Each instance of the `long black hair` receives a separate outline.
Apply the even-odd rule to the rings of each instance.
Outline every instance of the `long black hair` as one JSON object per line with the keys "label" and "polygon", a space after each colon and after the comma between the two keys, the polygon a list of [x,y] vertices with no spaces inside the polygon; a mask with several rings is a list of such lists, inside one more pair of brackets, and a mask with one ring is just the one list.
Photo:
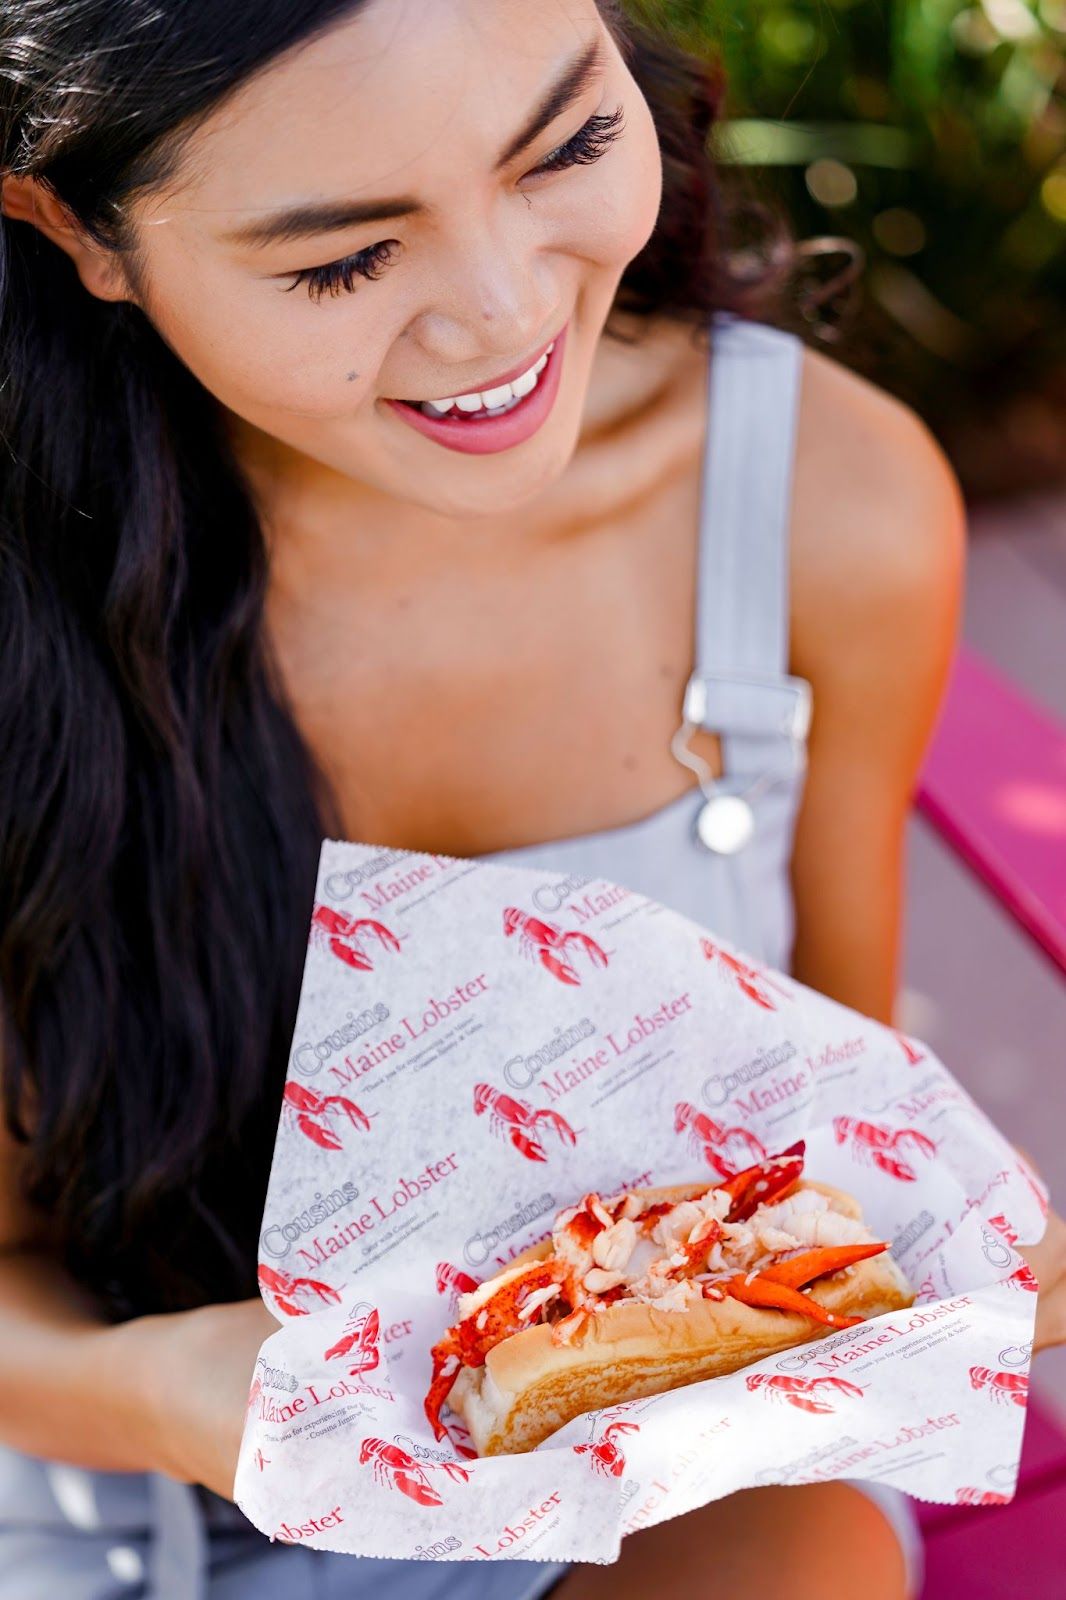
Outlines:
{"label": "long black hair", "polygon": [[[320,840],[337,830],[334,805],[287,708],[262,632],[268,561],[253,500],[222,431],[219,407],[135,305],[90,296],[69,258],[30,223],[0,221],[0,1041],[4,1122],[22,1146],[25,1196],[50,1224],[57,1254],[115,1318],[253,1294],[256,1242],[295,1011]],[[0,169],[41,180],[94,241],[136,263],[127,207],[173,173],[185,137],[255,70],[360,8],[355,0],[0,0]],[[706,148],[725,88],[722,73],[633,22],[613,0],[599,7],[653,112],[664,158],[664,198],[654,237],[623,274],[617,310],[705,323],[718,307],[754,315],[787,276],[787,229],[771,217],[765,271],[728,247],[734,216]]]}

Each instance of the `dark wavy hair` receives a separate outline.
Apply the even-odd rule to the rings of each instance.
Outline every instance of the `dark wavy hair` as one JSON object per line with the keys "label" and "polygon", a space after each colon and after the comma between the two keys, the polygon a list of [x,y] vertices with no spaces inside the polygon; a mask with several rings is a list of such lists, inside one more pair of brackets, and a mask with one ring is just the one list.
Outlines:
{"label": "dark wavy hair", "polygon": [[[116,1318],[254,1294],[257,1239],[296,1006],[321,838],[337,830],[335,807],[287,708],[262,630],[268,563],[253,500],[222,430],[219,407],[136,306],[87,294],[69,258],[29,223],[0,221],[0,1038],[4,1122],[22,1148],[25,1195],[50,1226],[56,1254]],[[188,134],[255,70],[360,8],[355,0],[0,0],[0,169],[45,183],[92,239],[136,265],[128,204],[172,175]],[[658,228],[619,284],[618,311],[706,322],[719,307],[757,316],[788,276],[788,229],[772,216],[761,264],[730,243],[737,223],[707,148],[724,90],[722,72],[631,20],[614,0],[599,0],[602,14],[653,111],[666,171]]]}

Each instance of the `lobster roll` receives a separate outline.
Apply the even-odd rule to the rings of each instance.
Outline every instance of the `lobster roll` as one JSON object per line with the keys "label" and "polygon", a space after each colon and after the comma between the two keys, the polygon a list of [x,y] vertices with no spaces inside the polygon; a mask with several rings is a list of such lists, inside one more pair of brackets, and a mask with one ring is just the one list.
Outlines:
{"label": "lobster roll", "polygon": [[433,1348],[433,1375],[424,1408],[438,1440],[447,1437],[440,1410],[446,1405],[462,1420],[480,1456],[527,1451],[580,1414],[738,1370],[774,1353],[913,1303],[914,1295],[887,1249],[865,1226],[857,1200],[839,1189],[802,1179],[803,1145],[719,1182],[630,1190],[611,1196],[590,1193],[557,1216],[550,1237],[524,1251],[502,1272],[459,1297],[459,1320]]}

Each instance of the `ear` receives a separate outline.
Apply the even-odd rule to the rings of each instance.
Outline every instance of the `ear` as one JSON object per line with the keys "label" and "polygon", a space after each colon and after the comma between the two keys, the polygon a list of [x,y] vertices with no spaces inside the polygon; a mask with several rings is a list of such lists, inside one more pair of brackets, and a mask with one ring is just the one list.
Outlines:
{"label": "ear", "polygon": [[0,209],[6,217],[30,223],[68,255],[73,262],[84,288],[95,297],[108,301],[136,300],[117,255],[103,248],[89,237],[50,188],[35,177],[6,174],[0,181]]}

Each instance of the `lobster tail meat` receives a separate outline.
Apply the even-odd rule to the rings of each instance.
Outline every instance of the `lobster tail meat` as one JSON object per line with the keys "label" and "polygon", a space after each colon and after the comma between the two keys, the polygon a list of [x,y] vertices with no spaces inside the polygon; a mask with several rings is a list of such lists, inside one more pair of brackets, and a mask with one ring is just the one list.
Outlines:
{"label": "lobster tail meat", "polygon": [[774,1281],[758,1272],[733,1278],[718,1286],[735,1299],[754,1308],[773,1309],[797,1313],[834,1328],[848,1328],[862,1321],[863,1317],[835,1315],[814,1300],[795,1289]]}
{"label": "lobster tail meat", "polygon": [[730,1222],[748,1220],[760,1204],[767,1204],[785,1197],[798,1182],[803,1173],[805,1144],[801,1139],[780,1155],[757,1163],[739,1172],[719,1186],[732,1197],[732,1205],[725,1219]]}
{"label": "lobster tail meat", "polygon": [[869,1259],[884,1252],[888,1247],[886,1242],[874,1241],[869,1243],[836,1247],[825,1247],[804,1252],[763,1270],[761,1276],[770,1282],[797,1289],[801,1288],[822,1276],[846,1269],[865,1259]]}
{"label": "lobster tail meat", "polygon": [[424,1403],[425,1414],[436,1439],[441,1441],[448,1437],[447,1430],[440,1418],[441,1410],[451,1392],[462,1366],[459,1341],[454,1332],[450,1332],[432,1348],[432,1373],[430,1385]]}

